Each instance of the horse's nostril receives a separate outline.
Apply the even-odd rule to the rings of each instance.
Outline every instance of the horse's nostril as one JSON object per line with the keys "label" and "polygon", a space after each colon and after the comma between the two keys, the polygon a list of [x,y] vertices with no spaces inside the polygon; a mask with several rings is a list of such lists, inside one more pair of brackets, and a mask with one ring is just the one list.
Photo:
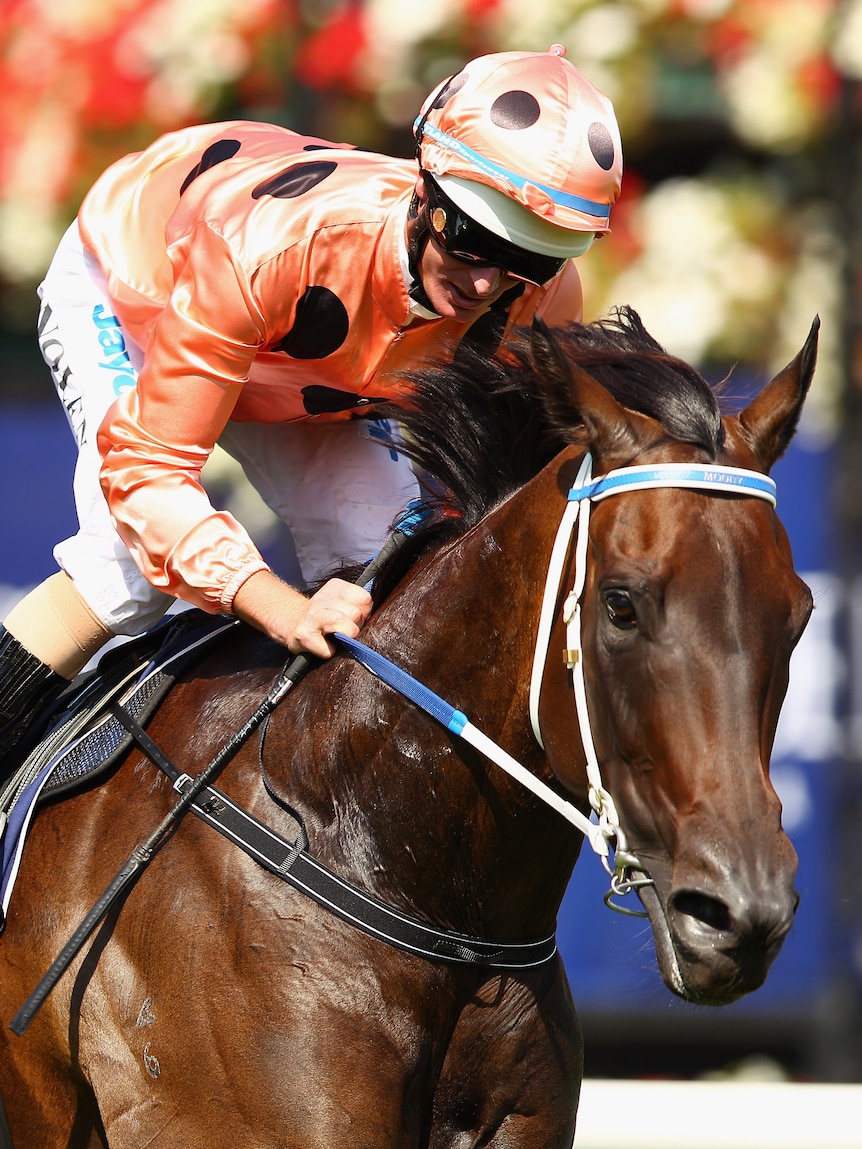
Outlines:
{"label": "horse's nostril", "polygon": [[733,923],[728,907],[721,901],[696,891],[680,891],[673,894],[671,898],[674,910],[681,914],[691,917],[711,928],[720,931],[728,931],[732,929]]}

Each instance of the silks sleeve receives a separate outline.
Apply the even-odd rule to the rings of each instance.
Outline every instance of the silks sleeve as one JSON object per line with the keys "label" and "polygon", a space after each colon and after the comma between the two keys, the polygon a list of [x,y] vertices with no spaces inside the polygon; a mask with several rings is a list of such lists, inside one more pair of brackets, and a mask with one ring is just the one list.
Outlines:
{"label": "silks sleeve", "polygon": [[157,588],[211,612],[230,611],[237,590],[249,576],[268,567],[246,531],[232,516],[213,507],[201,484],[201,470],[233,410],[261,340],[262,322],[221,238],[203,224],[189,240],[187,250],[172,253],[176,274],[172,297],[155,325],[137,387],[117,400],[98,431],[98,445],[102,457],[101,482],[116,528],[146,578]]}

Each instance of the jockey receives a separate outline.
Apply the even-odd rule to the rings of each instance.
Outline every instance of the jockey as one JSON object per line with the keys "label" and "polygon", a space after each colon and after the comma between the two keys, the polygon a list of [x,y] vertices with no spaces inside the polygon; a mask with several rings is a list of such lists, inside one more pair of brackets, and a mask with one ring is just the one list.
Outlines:
{"label": "jockey", "polygon": [[416,158],[407,162],[254,122],[228,122],[179,130],[116,162],[95,183],[57,251],[40,290],[39,341],[79,447],[73,487],[80,530],[53,550],[59,570],[15,605],[0,629],[0,765],[44,704],[114,635],[138,635],[153,626],[175,599],[243,619],[293,651],[328,658],[335,630],[355,638],[372,608],[368,591],[332,576],[311,595],[275,575],[237,519],[213,506],[201,482],[201,469],[217,442],[242,464],[248,478],[292,533],[300,569],[299,586],[322,578],[340,559],[359,560],[375,553],[400,510],[418,493],[408,461],[387,445],[373,420],[375,403],[405,394],[404,374],[426,356],[452,354],[465,338],[493,352],[506,330],[540,316],[551,326],[582,319],[582,287],[573,261],[609,228],[610,209],[621,189],[622,149],[612,105],[554,46],[546,53],[510,52],[475,58],[428,97],[415,124]]}

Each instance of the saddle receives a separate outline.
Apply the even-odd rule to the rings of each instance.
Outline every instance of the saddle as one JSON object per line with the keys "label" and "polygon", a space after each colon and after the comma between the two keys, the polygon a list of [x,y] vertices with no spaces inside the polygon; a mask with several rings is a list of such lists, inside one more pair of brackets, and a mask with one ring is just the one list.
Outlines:
{"label": "saddle", "polygon": [[168,618],[151,631],[106,653],[95,669],[79,676],[56,700],[48,716],[42,719],[42,733],[0,793],[0,920],[8,904],[26,831],[33,813],[42,805],[69,795],[102,780],[117,765],[130,746],[132,737],[108,709],[115,700],[140,724],[144,725],[180,675],[216,641],[239,623],[237,619],[211,615],[193,608]]}

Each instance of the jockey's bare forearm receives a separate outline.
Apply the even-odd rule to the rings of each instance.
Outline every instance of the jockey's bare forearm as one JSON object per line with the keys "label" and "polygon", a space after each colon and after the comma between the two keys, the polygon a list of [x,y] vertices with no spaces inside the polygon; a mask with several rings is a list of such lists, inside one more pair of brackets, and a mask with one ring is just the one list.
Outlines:
{"label": "jockey's bare forearm", "polygon": [[305,652],[327,659],[334,651],[326,636],[338,631],[356,638],[371,610],[371,595],[363,588],[337,578],[330,579],[315,593],[308,598],[268,571],[259,571],[244,582],[233,600],[233,614],[261,630],[296,654]]}

